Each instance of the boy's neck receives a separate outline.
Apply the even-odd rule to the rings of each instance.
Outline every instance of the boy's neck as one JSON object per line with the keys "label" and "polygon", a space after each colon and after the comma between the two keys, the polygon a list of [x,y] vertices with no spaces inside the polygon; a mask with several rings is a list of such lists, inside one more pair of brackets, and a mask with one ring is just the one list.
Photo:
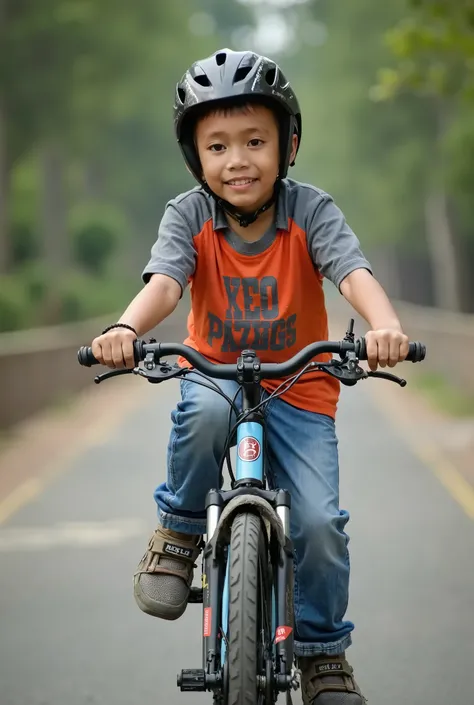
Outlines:
{"label": "boy's neck", "polygon": [[226,218],[230,228],[240,237],[247,242],[256,242],[267,232],[274,220],[275,216],[275,205],[274,205],[259,216],[255,222],[246,227],[242,227],[238,222],[228,215],[226,213]]}

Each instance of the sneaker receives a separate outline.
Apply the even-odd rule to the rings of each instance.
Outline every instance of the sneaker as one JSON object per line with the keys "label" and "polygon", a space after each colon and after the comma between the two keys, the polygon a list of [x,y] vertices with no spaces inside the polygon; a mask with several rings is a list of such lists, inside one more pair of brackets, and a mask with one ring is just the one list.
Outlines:
{"label": "sneaker", "polygon": [[302,694],[304,705],[365,705],[367,702],[353,676],[353,669],[346,660],[344,653],[335,656],[322,655],[298,658],[298,665],[301,671]]}
{"label": "sneaker", "polygon": [[159,526],[150,539],[148,549],[138,566],[134,578],[134,597],[141,610],[153,616],[168,620],[178,619],[184,613],[188,602],[196,561],[202,549],[202,537],[193,535],[177,538],[173,532]]}

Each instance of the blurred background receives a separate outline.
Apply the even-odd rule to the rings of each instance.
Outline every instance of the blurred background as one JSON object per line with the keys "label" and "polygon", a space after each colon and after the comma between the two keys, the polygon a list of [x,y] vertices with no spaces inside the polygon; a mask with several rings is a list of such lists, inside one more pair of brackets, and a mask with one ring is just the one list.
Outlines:
{"label": "blurred background", "polygon": [[[184,0],[166,4],[148,0],[132,5],[126,0],[0,0],[1,63],[0,106],[0,333],[84,321],[121,311],[140,287],[139,274],[149,255],[166,200],[194,185],[185,168],[172,133],[173,86],[192,62],[223,47],[253,49],[277,59],[290,79],[301,102],[304,126],[303,147],[291,176],[317,185],[333,195],[357,233],[380,281],[394,299],[451,313],[474,313],[474,201],[472,194],[474,183],[474,5],[472,1],[350,0]],[[432,320],[435,331],[460,321],[461,331],[473,327],[473,319],[441,315]],[[427,318],[425,311],[401,309],[409,332]],[[459,388],[474,387],[471,371],[453,374]],[[436,376],[442,375],[448,348],[443,346],[432,367]]]}
{"label": "blurred background", "polygon": [[[474,0],[176,0],[172,2],[145,0],[0,0],[0,523],[23,503],[1,505],[1,494],[17,490],[41,452],[28,435],[29,456],[14,459],[11,441],[21,441],[19,426],[46,408],[60,409],[54,421],[67,415],[64,401],[91,382],[92,373],[77,366],[76,351],[119,315],[141,286],[140,274],[147,260],[167,200],[195,185],[185,168],[171,128],[174,85],[192,62],[224,47],[256,50],[277,60],[301,101],[304,141],[291,177],[312,183],[332,194],[357,234],[377,276],[395,302],[409,337],[428,344],[428,356],[420,370],[405,370],[423,404],[415,418],[425,429],[426,448],[441,440],[456,474],[458,500],[474,516],[474,365]],[[22,692],[16,678],[1,705],[74,702],[66,686],[48,701],[49,684],[44,685],[44,699]],[[44,523],[66,500],[58,493],[32,515],[19,513],[22,524]],[[445,698],[436,679],[432,696],[408,694],[413,704],[466,703],[471,695]],[[379,429],[380,453],[391,447],[396,468],[411,467],[386,426]],[[346,322],[349,311],[331,286],[327,291],[331,315],[336,327]],[[170,328],[162,327],[162,337],[181,339],[187,305],[185,298]],[[66,489],[67,503],[90,496],[90,485]],[[456,535],[471,536],[472,526],[455,517]],[[453,612],[451,624],[472,608],[472,598]],[[442,499],[435,493],[427,498],[440,503],[435,513],[443,517]],[[436,612],[451,589],[448,585],[433,608]],[[59,433],[41,450],[50,455]],[[474,655],[467,635],[462,653]],[[468,661],[457,682],[467,683]],[[64,444],[75,436],[60,427]],[[373,690],[380,704],[385,702],[381,688]],[[378,412],[366,410],[376,428]],[[437,576],[436,550],[433,546],[433,576]],[[21,608],[6,602],[12,616]],[[414,556],[406,579],[418,566]],[[141,428],[135,416],[135,431],[140,439]],[[465,587],[454,594],[462,601]],[[471,555],[472,540],[463,553]],[[136,490],[128,487],[126,501]]]}
{"label": "blurred background", "polygon": [[472,3],[393,0],[380,3],[375,0],[271,0],[206,0],[166,3],[144,0],[132,5],[124,0],[2,0],[0,7],[1,36],[0,161],[0,331],[81,320],[122,308],[139,287],[137,276],[148,255],[166,200],[193,185],[182,163],[172,130],[173,86],[191,62],[222,47],[255,49],[280,61],[300,99],[305,126],[303,148],[291,176],[314,183],[333,194],[352,224],[390,293],[406,301],[460,312],[474,312],[474,198],[474,60]]}

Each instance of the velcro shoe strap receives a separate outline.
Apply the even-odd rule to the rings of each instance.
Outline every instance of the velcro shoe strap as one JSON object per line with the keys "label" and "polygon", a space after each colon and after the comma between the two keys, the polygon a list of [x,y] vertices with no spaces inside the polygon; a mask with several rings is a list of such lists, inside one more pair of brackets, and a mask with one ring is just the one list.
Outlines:
{"label": "velcro shoe strap", "polygon": [[353,670],[346,659],[328,656],[324,659],[319,658],[312,661],[303,672],[303,686],[307,694],[308,702],[317,702],[316,697],[325,692],[337,692],[354,693],[360,696],[365,703],[362,694],[353,677]]}
{"label": "velcro shoe strap", "polygon": [[174,537],[170,537],[166,532],[166,534],[159,529],[157,529],[150,541],[149,548],[150,551],[161,556],[171,557],[184,562],[194,565],[201,551],[201,542],[197,543],[190,541],[185,541]]}

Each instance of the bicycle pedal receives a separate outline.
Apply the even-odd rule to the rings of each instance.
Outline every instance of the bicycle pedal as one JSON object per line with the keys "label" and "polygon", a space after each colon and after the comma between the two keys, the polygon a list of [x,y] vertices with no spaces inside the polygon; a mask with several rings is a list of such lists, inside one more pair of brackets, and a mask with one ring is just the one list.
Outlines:
{"label": "bicycle pedal", "polygon": [[202,588],[194,587],[192,587],[189,594],[188,603],[201,604],[203,603],[203,592]]}
{"label": "bicycle pedal", "polygon": [[181,671],[181,674],[177,678],[177,684],[182,692],[189,692],[204,691],[206,690],[205,677],[205,671],[202,669],[186,669]]}

